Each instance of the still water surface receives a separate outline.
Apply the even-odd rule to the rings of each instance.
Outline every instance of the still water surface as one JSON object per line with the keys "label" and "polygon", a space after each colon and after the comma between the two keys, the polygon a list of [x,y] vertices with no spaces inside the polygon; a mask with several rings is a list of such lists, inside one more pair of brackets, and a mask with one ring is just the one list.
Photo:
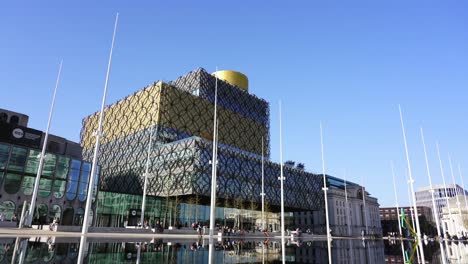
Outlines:
{"label": "still water surface", "polygon": [[[210,245],[208,240],[143,239],[136,241],[129,239],[125,241],[99,238],[88,238],[84,248],[84,263],[209,263]],[[323,240],[285,240],[285,249],[283,254],[281,240],[277,239],[245,238],[247,239],[225,239],[214,241],[211,248],[212,263],[327,263],[328,259],[327,243]],[[78,255],[80,247],[80,239],[75,237],[32,237],[30,238],[0,238],[0,264],[7,263],[78,263]],[[418,263],[418,252],[412,250],[414,245],[409,242],[404,242],[402,246],[399,241],[366,240],[354,239],[334,239],[332,245],[332,255],[333,263],[403,263],[403,255],[412,256],[412,263]],[[427,242],[424,247],[426,263],[468,263],[464,254],[468,253],[467,245],[462,243],[445,243]],[[446,262],[442,262],[440,246],[444,248]]]}

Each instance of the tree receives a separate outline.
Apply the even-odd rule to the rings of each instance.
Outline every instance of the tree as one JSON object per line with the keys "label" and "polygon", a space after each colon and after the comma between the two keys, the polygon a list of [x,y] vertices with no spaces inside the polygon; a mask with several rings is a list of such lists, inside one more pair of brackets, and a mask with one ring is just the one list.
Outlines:
{"label": "tree", "polygon": [[303,171],[305,170],[305,166],[304,163],[299,163],[296,165],[296,169]]}

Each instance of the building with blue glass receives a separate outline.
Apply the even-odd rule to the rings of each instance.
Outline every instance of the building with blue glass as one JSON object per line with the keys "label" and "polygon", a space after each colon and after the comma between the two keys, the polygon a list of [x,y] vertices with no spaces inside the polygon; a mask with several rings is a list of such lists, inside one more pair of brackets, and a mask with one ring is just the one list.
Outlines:
{"label": "building with blue glass", "polygon": [[[50,134],[46,149],[47,150],[39,186],[36,207],[34,211],[33,224],[45,224],[58,217],[63,225],[81,225],[84,213],[84,206],[87,196],[87,189],[91,166],[89,162],[82,160],[81,149],[78,143],[72,142]],[[27,127],[28,117],[25,115],[6,110],[0,109],[0,212],[8,222],[16,214],[18,219],[20,219],[24,202],[28,206],[31,201],[31,197],[39,163],[38,157],[42,149],[44,137],[42,132]]]}

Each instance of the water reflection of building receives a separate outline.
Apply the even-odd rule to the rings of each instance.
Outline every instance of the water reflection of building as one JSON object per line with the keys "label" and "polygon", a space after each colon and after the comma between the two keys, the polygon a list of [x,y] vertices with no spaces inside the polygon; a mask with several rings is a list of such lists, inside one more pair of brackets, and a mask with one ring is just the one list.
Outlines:
{"label": "water reflection of building", "polygon": [[[83,209],[86,199],[88,181],[91,167],[90,163],[82,160],[81,148],[79,144],[54,135],[49,135],[46,150],[46,154],[39,186],[35,214],[32,224],[47,223],[55,217],[61,218],[61,224],[72,225],[78,225],[82,223],[84,213]],[[38,157],[44,143],[44,137],[43,132],[27,127],[29,119],[26,115],[0,109],[0,213],[10,220],[15,213],[20,218],[24,201],[30,203],[39,163]]]}
{"label": "water reflection of building", "polygon": [[[449,207],[444,207],[442,211],[442,223],[443,227],[449,234],[454,235],[460,236],[460,234],[467,235],[468,233],[468,208],[466,208],[465,203],[464,196],[460,195],[455,196],[449,199]],[[460,206],[458,206],[458,201],[460,202]],[[448,211],[450,206],[450,212]]]}
{"label": "water reflection of building", "polygon": [[[413,211],[414,211],[412,206],[404,206],[400,207],[399,206],[400,212],[398,212],[396,207],[383,207],[379,209],[383,232],[384,235],[387,235],[391,232],[396,234],[399,232],[398,223],[398,218],[401,213],[401,210],[403,210],[406,216],[409,223],[412,223],[413,215]],[[433,216],[431,207],[421,206],[417,206],[418,215],[422,232],[424,234],[430,235],[432,236],[437,234],[436,230],[435,223],[432,222]]]}
{"label": "water reflection of building", "polygon": [[[100,162],[103,176],[100,183],[98,226],[113,226],[136,225],[139,221],[146,160],[151,131],[153,131],[153,149],[151,149],[147,205],[144,216],[151,221],[161,220],[165,226],[188,225],[193,222],[208,222],[209,216],[213,127],[214,93],[216,78],[202,69],[198,69],[168,83],[157,82],[107,107],[105,111],[104,131],[107,136],[102,139]],[[265,157],[265,196],[267,216],[267,227],[271,230],[279,230],[280,190],[280,165],[269,160],[270,147],[269,128],[269,103],[248,92],[247,78],[242,74],[228,71],[223,73],[224,80],[218,80],[218,136],[219,140],[217,180],[218,184],[216,222],[246,229],[261,225],[261,166],[262,144]],[[286,228],[313,228],[314,232],[324,232],[324,209],[322,176],[305,171],[303,166],[284,166],[285,189]],[[97,126],[98,112],[84,118],[81,136],[84,157],[91,159],[94,139],[93,134]],[[331,188],[336,188],[330,181]]]}
{"label": "water reflection of building", "polygon": [[[468,195],[468,192],[464,190],[458,185],[450,184],[446,184],[447,192],[446,194],[444,185],[433,185],[434,193],[434,197],[436,204],[437,212],[433,212],[432,221],[435,222],[435,218],[436,214],[441,220],[443,212],[443,208],[446,207],[446,196],[450,198],[458,194],[463,194]],[[418,189],[415,193],[416,197],[416,204],[419,206],[424,206],[432,208],[432,197],[430,191],[430,187],[429,186]],[[462,198],[463,204],[464,202],[464,198]]]}
{"label": "water reflection of building", "polygon": [[[188,240],[178,241],[156,240],[136,242],[108,242],[96,241],[86,244],[86,251],[84,263],[97,263],[101,264],[110,263],[153,263],[207,263],[209,255],[207,240],[193,241]],[[14,256],[17,263],[19,259],[25,259],[24,263],[75,263],[77,259],[78,247],[79,247],[78,238],[38,238],[14,240],[14,238],[0,240],[0,263],[11,263]],[[277,240],[225,240],[215,242],[213,253],[213,263],[277,263],[282,260],[281,241]],[[339,240],[335,240],[332,251],[334,263],[383,263],[384,258],[382,241]],[[286,245],[285,258],[288,263],[327,263],[326,241],[319,241],[297,242],[288,241]],[[18,250],[14,250],[16,241],[19,244]]]}
{"label": "water reflection of building", "polygon": [[[330,225],[333,235],[346,236],[348,235],[348,223],[350,227],[351,236],[357,236],[361,235],[361,232],[366,231],[366,224],[369,234],[376,234],[381,235],[382,233],[379,211],[379,205],[376,198],[371,197],[369,193],[365,191],[365,188],[351,182],[347,182],[347,196],[348,204],[346,204],[346,199],[344,189],[344,184],[342,180],[333,177],[329,177],[331,187],[328,195],[329,199]],[[363,198],[363,189],[364,191],[365,202]],[[349,212],[345,212],[347,208]]]}

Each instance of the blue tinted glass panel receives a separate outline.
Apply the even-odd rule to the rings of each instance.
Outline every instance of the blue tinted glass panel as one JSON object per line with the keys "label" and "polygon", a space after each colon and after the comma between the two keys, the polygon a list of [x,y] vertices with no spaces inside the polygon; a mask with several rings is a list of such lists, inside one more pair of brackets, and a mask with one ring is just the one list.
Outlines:
{"label": "blue tinted glass panel", "polygon": [[69,173],[67,186],[66,197],[68,200],[72,200],[76,198],[78,186],[78,182],[80,174],[81,161],[77,160],[72,160],[71,163],[71,167]]}

